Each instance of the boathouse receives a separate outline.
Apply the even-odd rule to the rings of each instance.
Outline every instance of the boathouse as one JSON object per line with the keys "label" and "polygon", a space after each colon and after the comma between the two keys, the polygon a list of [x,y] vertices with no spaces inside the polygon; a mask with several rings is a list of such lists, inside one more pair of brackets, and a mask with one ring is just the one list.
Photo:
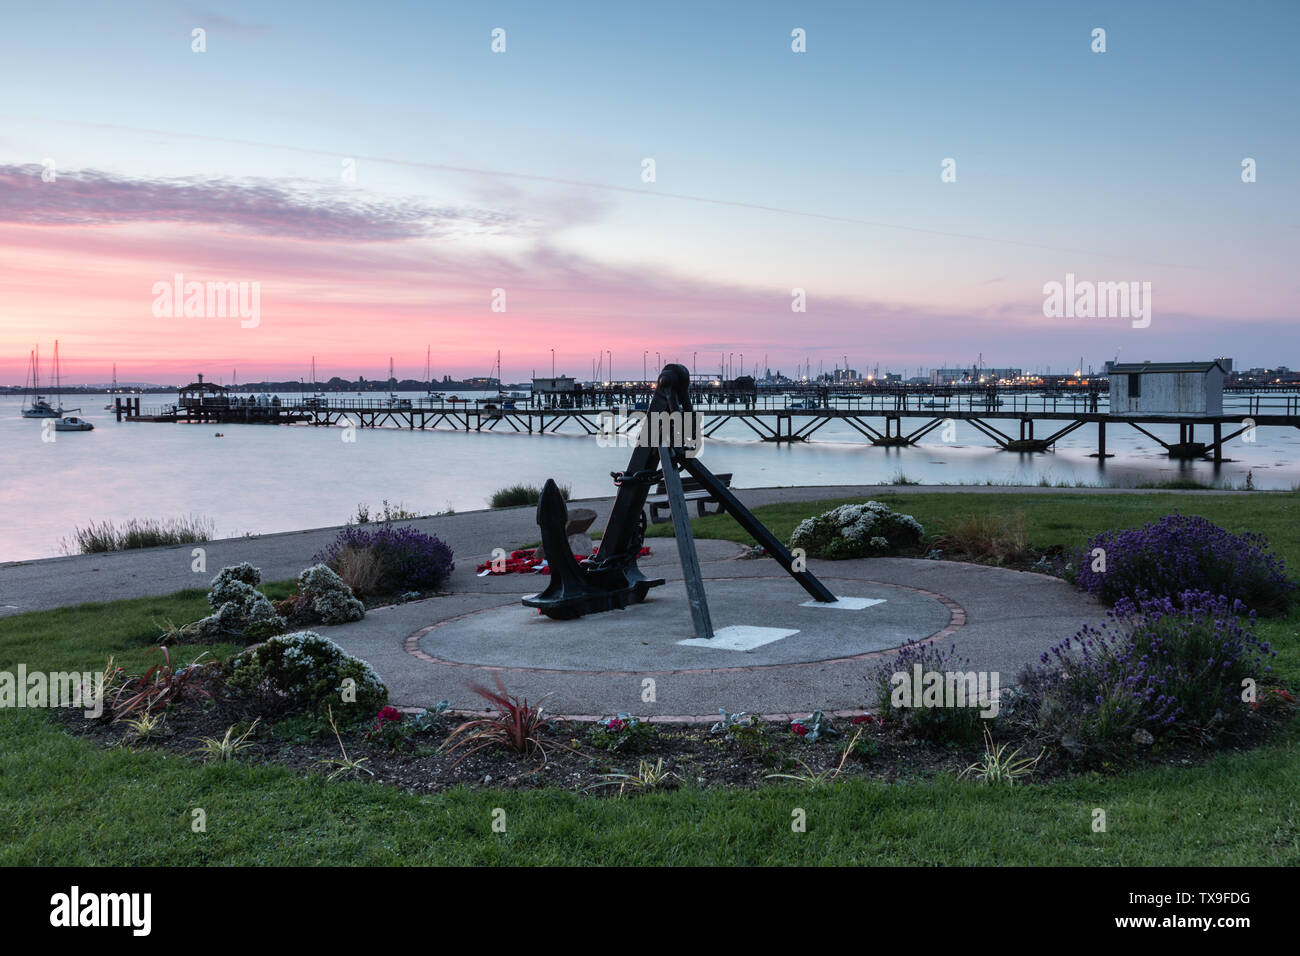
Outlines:
{"label": "boathouse", "polygon": [[1223,387],[1226,371],[1218,361],[1200,362],[1152,363],[1153,362],[1113,364],[1109,376],[1109,402],[1111,415],[1219,416],[1223,414]]}
{"label": "boathouse", "polygon": [[532,382],[532,393],[537,394],[569,394],[575,390],[575,379],[567,376],[559,376],[548,378],[541,378],[533,377]]}

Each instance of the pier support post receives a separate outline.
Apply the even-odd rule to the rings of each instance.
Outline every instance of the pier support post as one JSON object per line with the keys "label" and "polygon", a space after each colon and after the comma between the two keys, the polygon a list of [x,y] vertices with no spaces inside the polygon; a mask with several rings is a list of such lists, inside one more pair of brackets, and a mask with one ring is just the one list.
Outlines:
{"label": "pier support post", "polygon": [[1213,432],[1214,452],[1213,459],[1215,464],[1219,464],[1223,461],[1222,444],[1222,424],[1217,422],[1213,424]]}

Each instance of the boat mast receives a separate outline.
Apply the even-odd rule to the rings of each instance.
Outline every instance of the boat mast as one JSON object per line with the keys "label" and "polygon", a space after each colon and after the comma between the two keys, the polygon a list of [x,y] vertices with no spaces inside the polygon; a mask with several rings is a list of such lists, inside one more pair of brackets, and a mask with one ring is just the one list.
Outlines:
{"label": "boat mast", "polygon": [[28,398],[27,408],[30,409],[34,401],[35,393],[35,384],[33,378],[33,371],[35,364],[35,353],[32,349],[29,353],[29,366],[24,386],[24,390],[27,394]]}

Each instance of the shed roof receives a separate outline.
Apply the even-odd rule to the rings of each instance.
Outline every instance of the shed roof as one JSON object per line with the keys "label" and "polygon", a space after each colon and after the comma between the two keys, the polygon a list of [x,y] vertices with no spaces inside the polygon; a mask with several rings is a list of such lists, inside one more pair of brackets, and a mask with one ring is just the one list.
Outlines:
{"label": "shed roof", "polygon": [[1198,372],[1205,373],[1216,367],[1226,374],[1226,370],[1222,367],[1218,361],[1204,361],[1206,362],[1126,363],[1113,365],[1111,370],[1112,374],[1170,373],[1189,372]]}

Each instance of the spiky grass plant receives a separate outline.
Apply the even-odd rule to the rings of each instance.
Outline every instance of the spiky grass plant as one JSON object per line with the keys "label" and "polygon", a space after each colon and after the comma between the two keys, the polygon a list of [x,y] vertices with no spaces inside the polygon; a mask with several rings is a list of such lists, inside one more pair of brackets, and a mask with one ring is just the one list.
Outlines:
{"label": "spiky grass plant", "polygon": [[260,716],[239,736],[235,737],[236,724],[229,727],[221,740],[211,737],[200,738],[198,747],[191,752],[200,753],[205,761],[212,760],[223,763],[234,761],[241,753],[255,745],[249,739],[260,721]]}
{"label": "spiky grass plant", "polygon": [[161,714],[157,715],[152,714],[148,711],[144,711],[138,717],[124,721],[129,731],[123,741],[127,743],[144,742],[160,733],[164,719]]}
{"label": "spiky grass plant", "polygon": [[327,708],[329,724],[339,745],[341,758],[322,758],[318,763],[336,768],[327,775],[327,779],[331,781],[346,775],[354,775],[361,771],[373,777],[373,772],[361,765],[369,760],[369,757],[351,758],[347,753],[330,707]]}
{"label": "spiky grass plant", "polygon": [[810,788],[817,788],[835,780],[839,777],[850,754],[853,753],[858,740],[863,732],[863,728],[859,728],[842,750],[840,762],[836,767],[820,771],[815,771],[802,759],[796,758],[796,762],[803,768],[803,773],[777,773],[765,775],[767,779],[785,779],[800,783]]}
{"label": "spiky grass plant", "polygon": [[985,754],[983,759],[972,764],[959,774],[959,778],[968,776],[977,783],[987,786],[1015,786],[1024,778],[1032,774],[1036,766],[1046,752],[1044,747],[1034,758],[1022,757],[1020,748],[1008,752],[1009,744],[994,745],[989,728],[984,726]]}
{"label": "spiky grass plant", "polygon": [[617,786],[619,795],[631,792],[646,792],[664,787],[677,778],[677,774],[664,768],[664,759],[660,756],[654,764],[644,759],[640,760],[637,769],[634,773],[615,772],[602,774],[600,781],[584,789]]}

